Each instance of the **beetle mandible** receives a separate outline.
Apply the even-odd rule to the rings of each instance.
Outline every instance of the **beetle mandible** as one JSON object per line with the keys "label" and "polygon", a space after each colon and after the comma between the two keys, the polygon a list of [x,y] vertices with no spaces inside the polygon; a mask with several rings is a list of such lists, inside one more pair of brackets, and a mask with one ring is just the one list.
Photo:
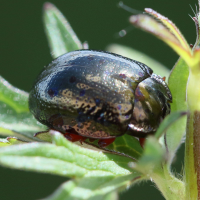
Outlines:
{"label": "beetle mandible", "polygon": [[115,138],[126,133],[144,139],[147,135],[155,133],[159,125],[166,115],[170,113],[170,103],[172,99],[171,93],[165,81],[159,76],[153,73],[152,69],[140,62],[123,57],[119,55],[107,52],[90,50],[79,50],[67,53],[57,58],[44,68],[38,77],[29,95],[29,106],[30,110],[37,120],[51,129],[59,131],[65,135],[65,137],[72,141],[83,141],[87,138],[94,139],[99,139],[99,146],[104,147],[113,142]]}

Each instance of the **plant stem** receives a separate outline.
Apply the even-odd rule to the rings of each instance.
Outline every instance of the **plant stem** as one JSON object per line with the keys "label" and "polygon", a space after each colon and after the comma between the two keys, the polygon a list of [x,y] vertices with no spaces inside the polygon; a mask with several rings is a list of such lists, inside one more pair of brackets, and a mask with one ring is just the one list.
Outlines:
{"label": "plant stem", "polygon": [[152,177],[155,183],[158,188],[162,193],[166,200],[185,200],[185,186],[183,182],[175,177],[170,171],[166,164],[164,164],[161,169],[152,175]]}
{"label": "plant stem", "polygon": [[199,164],[200,160],[200,111],[195,111],[194,114],[193,123],[194,133],[193,137],[194,141],[193,149],[194,157],[194,167],[196,175],[197,181],[198,197],[200,200],[200,162]]}
{"label": "plant stem", "polygon": [[[192,200],[196,199],[200,200],[200,51],[199,47],[200,39],[200,10],[196,14],[194,18],[193,18],[195,22],[197,34],[197,39],[193,51],[193,61],[190,67],[190,73],[188,81],[187,92],[187,98],[188,106],[190,113],[188,114],[186,134],[185,151],[185,170],[186,200]],[[200,8],[200,0],[198,0],[199,8]]]}
{"label": "plant stem", "polygon": [[188,115],[187,130],[186,140],[185,147],[185,172],[186,192],[186,199],[191,200],[196,199],[200,199],[200,192],[199,194],[200,188],[200,166],[198,165],[200,154],[200,124],[198,123],[200,115],[200,111],[194,111]]}
{"label": "plant stem", "polygon": [[200,145],[200,86],[200,67],[199,69],[200,63],[198,62],[193,64],[195,65],[191,68],[190,73],[187,90],[187,97],[189,112],[187,122],[185,149],[185,171],[186,199],[189,200],[196,200],[196,199],[200,200]]}

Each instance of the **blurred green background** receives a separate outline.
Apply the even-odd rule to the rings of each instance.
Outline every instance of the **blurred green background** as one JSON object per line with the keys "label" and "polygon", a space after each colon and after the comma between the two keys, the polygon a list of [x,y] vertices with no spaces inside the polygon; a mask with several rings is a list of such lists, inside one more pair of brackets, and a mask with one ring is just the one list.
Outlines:
{"label": "blurred green background", "polygon": [[[12,84],[17,87],[26,91],[29,91],[35,78],[42,68],[52,60],[44,32],[42,20],[42,9],[44,1],[31,1],[23,0],[19,1],[11,0],[1,2],[0,13],[0,22],[1,26],[0,37],[0,57],[1,61],[0,74],[2,76]],[[66,17],[82,42],[88,41],[90,49],[105,50],[106,46],[112,43],[116,43],[132,47],[143,52],[152,57],[171,69],[179,57],[167,46],[162,42],[150,35],[134,28],[123,38],[118,37],[117,34],[120,30],[130,26],[128,20],[130,13],[121,9],[117,6],[120,1],[114,0],[87,0],[83,1],[79,0],[52,0],[51,3],[55,4],[63,13]],[[60,184],[66,180],[65,178],[56,176],[28,172],[24,172],[0,167],[0,200],[24,199],[29,200],[36,199],[40,199],[52,193]],[[142,12],[145,7],[150,7],[171,19],[180,29],[189,43],[194,44],[195,40],[195,26],[188,14],[193,15],[192,11],[189,4],[194,8],[198,0],[170,0],[124,0],[123,3]],[[163,200],[162,196],[155,188],[152,182],[149,181],[135,186],[120,194],[120,200],[124,199],[145,200]],[[184,149],[183,145],[178,151],[178,155],[172,167],[173,172],[178,174],[182,171]]]}

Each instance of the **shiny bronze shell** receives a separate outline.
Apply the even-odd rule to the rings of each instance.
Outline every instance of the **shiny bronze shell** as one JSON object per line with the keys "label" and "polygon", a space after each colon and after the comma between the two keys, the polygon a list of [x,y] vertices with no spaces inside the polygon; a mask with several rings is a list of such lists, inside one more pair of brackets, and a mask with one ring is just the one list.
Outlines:
{"label": "shiny bronze shell", "polygon": [[[171,101],[171,94],[165,82],[158,76],[153,74],[152,70],[144,64],[118,55],[105,52],[89,50],[80,50],[68,53],[61,56],[56,59],[45,68],[38,77],[29,95],[29,106],[30,110],[38,121],[52,129],[54,129],[64,133],[68,132],[78,134],[85,137],[92,138],[110,138],[119,136],[126,133],[143,137],[150,133],[155,132],[161,120],[170,112],[169,101]],[[156,89],[151,89],[152,86]]]}

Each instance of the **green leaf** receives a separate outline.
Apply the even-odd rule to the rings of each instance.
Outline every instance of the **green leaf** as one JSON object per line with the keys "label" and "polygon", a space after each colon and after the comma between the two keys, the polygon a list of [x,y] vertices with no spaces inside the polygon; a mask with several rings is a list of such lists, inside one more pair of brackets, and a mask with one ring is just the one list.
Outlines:
{"label": "green leaf", "polygon": [[114,193],[108,194],[111,192],[118,189],[124,189],[128,186],[141,180],[142,178],[138,172],[132,173],[134,174],[123,176],[117,177],[111,176],[101,177],[103,176],[95,177],[86,177],[82,179],[71,181],[69,181],[61,185],[52,195],[45,199],[48,200],[81,200],[85,199],[90,200],[115,200],[116,198],[116,193],[112,194]]}
{"label": "green leaf", "polygon": [[166,132],[169,127],[179,119],[187,114],[187,112],[183,112],[177,111],[179,112],[174,112],[167,116],[160,125],[157,131],[156,132],[155,137],[158,139]]}
{"label": "green leaf", "polygon": [[35,120],[33,116],[29,111],[28,104],[28,93],[25,92],[14,87],[1,77],[0,78],[0,134],[2,135],[6,135],[15,136],[22,139],[27,140],[36,140],[33,136],[33,134],[39,131],[46,129],[45,126],[42,125]]}
{"label": "green leaf", "polygon": [[8,137],[6,139],[9,141],[7,142],[11,142],[9,143],[13,145],[14,144],[23,144],[28,143],[24,141],[14,137]]}
{"label": "green leaf", "polygon": [[135,165],[135,163],[134,162],[132,167],[141,172],[149,175],[153,173],[154,169],[156,169],[159,165],[160,167],[161,162],[165,159],[165,151],[161,146],[156,138],[152,136],[151,136],[146,139],[144,147],[144,152],[142,156]]}
{"label": "green leaf", "polygon": [[[192,57],[192,53],[191,49],[189,45],[186,41],[184,37],[179,30],[172,21],[171,21],[166,17],[149,8],[144,9],[148,14],[149,15],[144,14],[132,15],[130,18],[130,23],[139,28],[154,35],[165,42],[167,44],[178,54],[189,64],[192,64],[193,60]],[[149,16],[152,15],[153,17]]]}
{"label": "green leaf", "polygon": [[[172,94],[173,99],[173,103],[171,105],[171,110],[172,112],[179,111],[187,111],[186,92],[187,83],[189,74],[189,69],[187,65],[184,60],[180,58],[172,70],[172,71],[169,78],[169,87]],[[185,135],[186,125],[186,116],[184,117],[174,123],[168,130],[166,136],[169,151],[171,156],[171,161],[172,159],[174,154],[177,149],[180,145]]]}
{"label": "green leaf", "polygon": [[80,147],[70,142],[59,133],[57,131],[53,138],[53,144],[43,143],[32,143],[26,144],[16,145],[5,147],[0,149],[0,163],[1,165],[13,168],[27,170],[56,174],[58,175],[71,177],[75,178],[76,177],[78,178],[87,176],[115,176],[130,175],[132,171],[127,163],[133,161],[132,159],[122,156],[116,155],[109,153],[104,153],[95,151]]}
{"label": "green leaf", "polygon": [[29,111],[27,101],[28,95],[29,94],[25,92],[16,88],[9,84],[6,80],[1,77],[0,78],[0,101],[5,103],[14,110],[15,110],[16,113],[20,113],[27,112]]}
{"label": "green leaf", "polygon": [[52,137],[49,131],[41,131],[43,132],[38,132],[33,136],[43,141],[45,141],[51,143],[52,141]]}
{"label": "green leaf", "polygon": [[132,59],[135,60],[139,61],[145,64],[151,68],[153,69],[154,73],[159,75],[163,77],[165,76],[168,80],[169,73],[169,69],[168,69],[163,65],[157,61],[153,59],[145,54],[139,51],[132,48],[121,45],[115,44],[111,44],[106,48],[108,52],[109,51],[118,54],[119,54]]}
{"label": "green leaf", "polygon": [[[100,148],[97,141],[93,143],[88,140],[87,140],[84,142],[80,143],[79,141],[74,143],[75,144],[79,146],[80,146],[98,151],[100,151],[107,152],[107,151],[130,157],[133,159],[137,160],[142,154],[143,150],[139,142],[135,137],[128,135],[126,135],[126,134],[122,136],[117,138],[116,139],[114,142],[105,148]],[[53,135],[55,131],[51,130],[49,131],[45,131],[36,133],[35,136],[36,137],[43,141],[50,142],[51,144],[52,140],[52,133]]]}
{"label": "green leaf", "polygon": [[81,43],[67,20],[62,14],[53,4],[49,3],[45,3],[44,6],[44,24],[46,32],[46,33],[53,58],[57,58],[59,56],[68,52],[76,50],[81,49],[83,48]]}
{"label": "green leaf", "polygon": [[[171,41],[176,41],[178,43],[186,50],[190,52],[191,52],[191,49],[184,37],[181,33],[177,26],[176,25],[166,17],[163,16],[159,13],[150,8],[145,8],[145,13],[146,11],[149,15],[153,16],[153,18],[157,19],[157,21],[159,24],[159,21],[161,25],[164,25],[165,30],[163,30],[160,32],[157,32],[153,34],[158,34],[157,36],[159,37],[163,37],[161,36],[158,35],[161,33],[161,35],[166,36],[169,34],[169,38],[167,38],[173,40]],[[158,31],[159,27],[159,25],[157,24],[158,25],[154,27],[158,28],[156,30]],[[170,34],[171,32],[171,36]],[[152,28],[153,30],[153,27]]]}
{"label": "green leaf", "polygon": [[135,137],[126,134],[120,137],[117,137],[114,142],[107,147],[106,148],[106,149],[113,150],[117,152],[119,152],[129,156],[137,160],[138,159],[140,158],[143,152],[143,150],[139,142]]}
{"label": "green leaf", "polygon": [[114,191],[110,193],[105,196],[104,200],[118,200],[119,199],[118,194],[116,191]]}
{"label": "green leaf", "polygon": [[13,131],[11,131],[11,130],[0,127],[0,135],[14,135]]}

